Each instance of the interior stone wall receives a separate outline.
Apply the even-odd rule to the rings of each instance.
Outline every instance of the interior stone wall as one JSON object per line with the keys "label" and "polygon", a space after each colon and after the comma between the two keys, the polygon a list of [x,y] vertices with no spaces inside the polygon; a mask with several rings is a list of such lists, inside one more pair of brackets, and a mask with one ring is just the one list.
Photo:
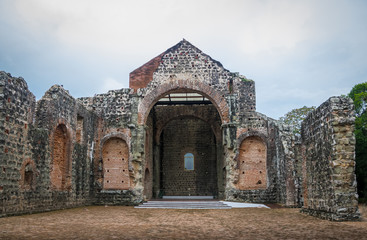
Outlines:
{"label": "interior stone wall", "polygon": [[[162,153],[162,189],[165,195],[170,196],[198,196],[202,195],[217,196],[218,192],[217,188],[216,159],[216,151],[215,136],[209,125],[204,121],[194,118],[184,118],[170,121],[163,130],[161,137]],[[194,170],[185,170],[184,165],[184,155],[191,152],[194,156]]]}

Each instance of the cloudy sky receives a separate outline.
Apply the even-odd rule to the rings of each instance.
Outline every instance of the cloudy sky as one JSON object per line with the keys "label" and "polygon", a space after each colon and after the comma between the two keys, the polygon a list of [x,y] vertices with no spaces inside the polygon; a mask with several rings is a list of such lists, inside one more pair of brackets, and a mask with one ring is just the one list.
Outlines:
{"label": "cloudy sky", "polygon": [[61,84],[75,97],[90,96],[110,90],[128,87],[129,73],[177,43],[184,38],[213,58],[221,62],[225,68],[233,72],[237,72],[255,81],[257,96],[257,110],[273,118],[278,118],[290,110],[304,106],[317,106],[333,95],[347,94],[355,84],[367,81],[367,1],[361,0],[222,0],[130,0],[0,0],[0,69],[10,73],[14,76],[22,76],[27,82],[30,89],[39,100],[53,84]]}

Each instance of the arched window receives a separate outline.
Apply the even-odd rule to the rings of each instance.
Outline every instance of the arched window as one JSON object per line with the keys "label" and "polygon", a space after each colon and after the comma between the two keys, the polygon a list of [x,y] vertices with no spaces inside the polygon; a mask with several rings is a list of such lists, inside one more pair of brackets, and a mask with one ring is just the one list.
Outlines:
{"label": "arched window", "polygon": [[194,155],[191,153],[186,153],[184,156],[184,164],[185,170],[194,170]]}

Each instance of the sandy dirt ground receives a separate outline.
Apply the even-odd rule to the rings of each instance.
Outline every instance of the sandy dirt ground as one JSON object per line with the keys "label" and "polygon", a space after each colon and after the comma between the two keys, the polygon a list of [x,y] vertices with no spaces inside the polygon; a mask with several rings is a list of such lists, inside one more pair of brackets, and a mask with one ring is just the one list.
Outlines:
{"label": "sandy dirt ground", "polygon": [[299,213],[299,209],[279,208],[272,209],[258,208],[248,208],[224,210],[185,210],[135,209],[131,207],[111,206],[107,207],[99,206],[93,206],[29,215],[0,218],[0,239],[94,239],[98,240],[105,239],[360,239],[367,239],[367,206],[360,206],[363,218],[361,222],[333,222],[319,219]]}

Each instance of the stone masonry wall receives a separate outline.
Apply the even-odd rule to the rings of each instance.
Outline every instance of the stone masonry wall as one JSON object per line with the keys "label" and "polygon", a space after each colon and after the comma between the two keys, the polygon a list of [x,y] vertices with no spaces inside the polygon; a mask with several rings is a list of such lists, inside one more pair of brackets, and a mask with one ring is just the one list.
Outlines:
{"label": "stone masonry wall", "polygon": [[[38,172],[35,168],[36,163],[32,156],[31,146],[29,142],[31,128],[34,115],[35,101],[35,97],[28,89],[27,83],[21,78],[15,78],[4,72],[0,72],[0,166],[0,217],[8,213],[21,212],[34,208],[34,203],[30,205],[27,203],[27,199],[38,185],[37,178]],[[31,179],[26,183],[24,178],[27,164]]]}
{"label": "stone masonry wall", "polygon": [[[93,127],[95,116],[86,110],[80,105],[60,86],[53,86],[37,104],[33,95],[28,89],[24,80],[20,78],[14,78],[4,72],[0,72],[1,108],[0,127],[5,134],[1,134],[0,147],[1,151],[0,162],[1,167],[0,182],[0,216],[44,211],[77,206],[88,204],[90,197],[90,158],[91,154],[89,144],[94,140]],[[69,147],[67,155],[70,165],[67,175],[70,183],[66,189],[52,189],[51,184],[51,173],[54,154],[53,147],[55,143],[55,130],[60,124],[66,126]],[[85,133],[79,143],[75,143],[75,129],[77,117],[85,119],[81,131]]]}
{"label": "stone masonry wall", "polygon": [[[137,126],[137,105],[141,98],[132,89],[121,89],[119,90],[111,90],[104,94],[98,94],[93,97],[87,97],[78,99],[87,109],[96,113],[101,118],[96,127],[97,133],[93,163],[93,170],[94,180],[92,192],[93,198],[92,200],[94,204],[104,204],[119,205],[123,204],[127,205],[136,204],[143,200],[145,164],[145,126]],[[128,172],[125,172],[128,178],[129,186],[122,189],[118,187],[114,187],[107,189],[103,187],[103,183],[106,179],[104,177],[104,160],[102,156],[102,150],[105,143],[112,138],[119,138],[126,142],[128,150],[127,156]]]}
{"label": "stone masonry wall", "polygon": [[[210,99],[217,108],[220,114],[223,123],[228,122],[236,121],[238,117],[235,117],[242,112],[251,111],[255,111],[256,106],[254,82],[241,75],[230,72],[223,67],[221,63],[213,59],[187,41],[185,39],[160,55],[160,61],[154,72],[149,71],[149,74],[153,74],[152,79],[146,87],[138,89],[137,93],[146,99],[139,105],[139,114],[144,115],[139,123],[142,124],[154,103],[163,95],[173,91],[187,90],[201,93]],[[138,80],[131,76],[130,83]]]}
{"label": "stone masonry wall", "polygon": [[[233,142],[233,150],[227,151],[228,156],[226,156],[227,162],[225,163],[227,176],[226,199],[234,201],[259,202],[284,202],[285,194],[284,185],[281,184],[284,178],[284,167],[282,151],[282,144],[278,139],[279,130],[276,124],[276,121],[256,112],[246,112],[241,114],[240,122],[237,126],[237,128],[231,127],[235,130],[234,135],[229,138],[237,140]],[[265,146],[266,152],[266,169],[264,174],[267,176],[266,185],[256,189],[241,190],[241,175],[243,171],[241,171],[241,152],[240,147],[244,140],[254,137],[261,140]],[[264,170],[262,169],[258,169],[258,173]]]}
{"label": "stone masonry wall", "polygon": [[280,164],[280,189],[282,202],[288,207],[301,207],[303,203],[302,188],[302,152],[301,141],[300,136],[294,134],[294,130],[291,126],[278,124],[279,131],[276,137],[278,144],[277,145],[279,157],[280,159],[284,159],[282,164]]}
{"label": "stone masonry wall", "polygon": [[302,134],[304,157],[303,161],[304,201],[303,212],[316,216],[332,220],[353,220],[359,217],[357,196],[356,191],[355,164],[354,153],[355,139],[353,134],[354,128],[353,103],[349,98],[341,97],[331,97],[318,108],[309,114],[302,124]]}

